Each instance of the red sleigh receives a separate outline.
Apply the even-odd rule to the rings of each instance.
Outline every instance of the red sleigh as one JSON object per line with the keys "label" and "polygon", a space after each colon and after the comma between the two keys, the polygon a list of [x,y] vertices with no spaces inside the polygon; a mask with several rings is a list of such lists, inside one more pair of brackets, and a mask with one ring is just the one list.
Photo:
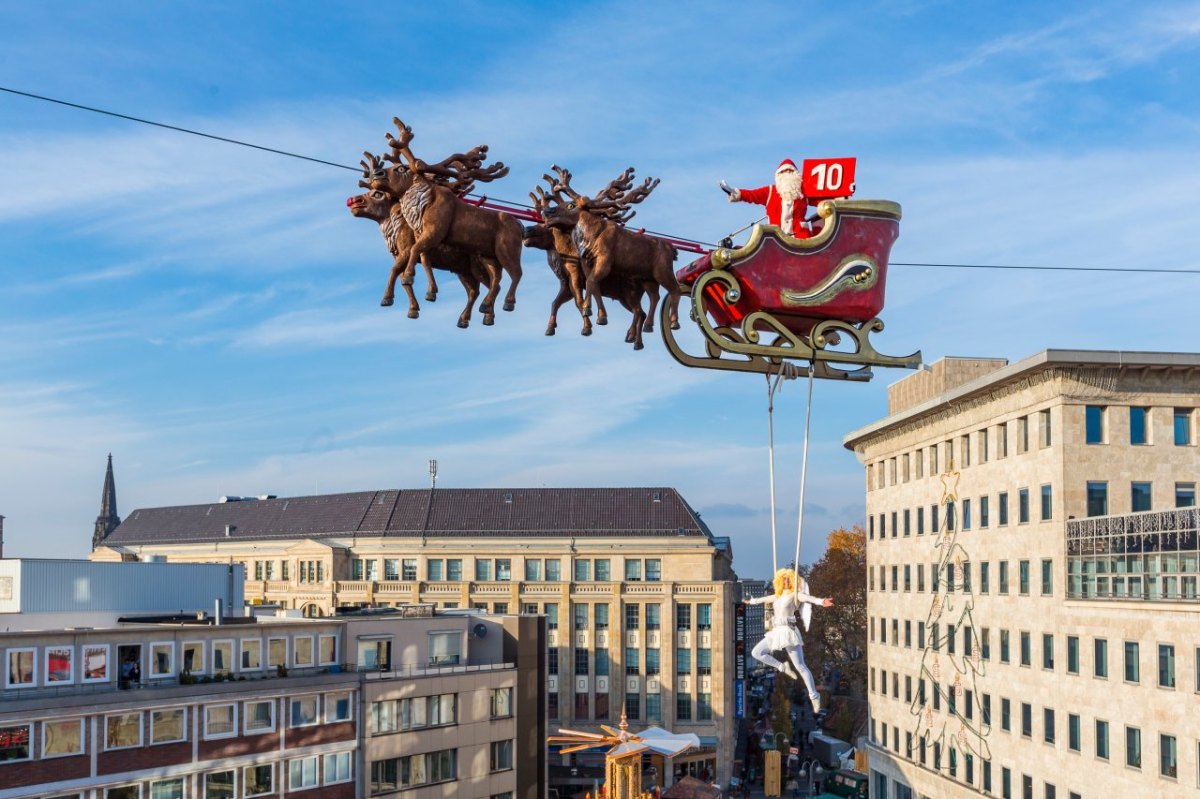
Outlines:
{"label": "red sleigh", "polygon": [[884,329],[878,315],[883,308],[889,254],[899,231],[900,205],[888,201],[839,199],[822,201],[817,210],[824,223],[818,233],[809,239],[795,239],[774,226],[756,224],[747,243],[739,248],[722,247],[694,261],[676,272],[681,285],[692,292],[692,315],[706,338],[706,356],[694,356],[682,351],[666,323],[661,328],[671,355],[686,365],[743,371],[776,372],[784,360],[795,359],[811,362],[817,377],[869,380],[871,366],[917,367],[921,353],[899,357],[882,355],[870,344],[869,333]]}

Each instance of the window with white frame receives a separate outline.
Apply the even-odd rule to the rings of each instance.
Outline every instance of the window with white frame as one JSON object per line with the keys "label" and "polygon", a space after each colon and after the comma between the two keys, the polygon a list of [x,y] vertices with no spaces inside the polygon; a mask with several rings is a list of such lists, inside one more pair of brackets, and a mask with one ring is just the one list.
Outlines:
{"label": "window with white frame", "polygon": [[338,660],[337,635],[320,635],[318,639],[319,661],[321,665],[336,664]]}
{"label": "window with white frame", "polygon": [[495,741],[490,744],[490,760],[489,758],[490,771],[495,772],[513,769],[513,741],[511,740]]}
{"label": "window with white frame", "polygon": [[289,790],[296,790],[314,787],[318,784],[317,770],[318,766],[318,756],[312,756],[288,760],[288,771],[289,775],[288,784]]}
{"label": "window with white frame", "polygon": [[204,788],[204,799],[235,799],[235,770],[223,770],[208,773],[203,776]]}
{"label": "window with white frame", "polygon": [[141,788],[141,784],[131,784],[129,785],[113,786],[104,789],[104,795],[105,799],[141,799],[142,792]]}
{"label": "window with white frame", "polygon": [[288,650],[286,638],[270,638],[268,642],[268,666],[271,668],[276,668],[281,666],[286,668]]}
{"label": "window with white frame", "polygon": [[298,727],[314,725],[319,722],[319,698],[316,694],[294,698],[290,700],[290,727]]}
{"label": "window with white frame", "polygon": [[458,631],[450,631],[446,632],[429,632],[429,663],[436,666],[445,665],[458,665],[461,656],[462,634]]}
{"label": "window with white frame", "polygon": [[232,703],[225,703],[214,705],[204,706],[204,738],[209,739],[214,739],[231,737],[237,735],[237,705]]}
{"label": "window with white frame", "polygon": [[293,645],[294,649],[293,656],[294,665],[298,667],[306,667],[315,665],[314,641],[312,636],[298,636],[293,641]]}
{"label": "window with white frame", "polygon": [[490,708],[492,718],[508,717],[513,715],[512,694],[512,687],[491,689]]}
{"label": "window with white frame", "polygon": [[240,641],[241,655],[241,670],[246,671],[254,671],[261,670],[262,666],[262,639],[243,639]]}
{"label": "window with white frame", "polygon": [[247,701],[244,705],[244,726],[246,734],[258,734],[271,732],[275,731],[275,713],[276,701],[272,700]]}
{"label": "window with white frame", "polygon": [[243,796],[247,798],[275,793],[274,780],[274,764],[247,766],[243,771]]}
{"label": "window with white frame", "polygon": [[104,717],[105,739],[105,750],[111,750],[139,747],[142,745],[142,714],[139,712],[109,715]]}
{"label": "window with white frame", "polygon": [[150,741],[152,745],[178,742],[186,740],[187,726],[186,728],[187,712],[186,708],[173,708],[169,709],[151,711],[151,736]]}
{"label": "window with white frame", "polygon": [[170,779],[154,781],[149,784],[149,799],[183,799],[183,778],[178,777]]}
{"label": "window with white frame", "polygon": [[0,725],[0,763],[19,761],[23,761],[31,759],[33,749],[31,740],[32,724]]}
{"label": "window with white frame", "polygon": [[353,779],[351,753],[350,751],[323,755],[323,778],[324,784],[330,784],[348,782]]}
{"label": "window with white frame", "polygon": [[348,691],[334,692],[325,694],[325,719],[326,723],[342,722],[352,720],[352,692]]}
{"label": "window with white frame", "polygon": [[83,719],[71,719],[69,720],[49,720],[42,723],[42,759],[80,754],[84,752],[83,734]]}
{"label": "window with white frame", "polygon": [[33,648],[8,648],[6,662],[6,688],[15,688],[32,687],[36,682],[36,664],[37,650]]}
{"label": "window with white frame", "polygon": [[212,674],[229,674],[233,669],[233,640],[220,640],[212,642]]}
{"label": "window with white frame", "polygon": [[180,668],[184,674],[205,674],[205,645],[203,641],[183,642],[182,649],[182,655]]}
{"label": "window with white frame", "polygon": [[175,673],[175,642],[156,642],[150,644],[150,678],[172,677]]}

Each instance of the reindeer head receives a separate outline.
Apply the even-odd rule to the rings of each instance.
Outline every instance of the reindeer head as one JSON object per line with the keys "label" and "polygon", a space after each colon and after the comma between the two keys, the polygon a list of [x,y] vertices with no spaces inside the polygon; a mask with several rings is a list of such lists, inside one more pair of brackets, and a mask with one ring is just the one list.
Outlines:
{"label": "reindeer head", "polygon": [[389,188],[388,170],[384,168],[380,159],[369,153],[364,153],[364,160],[360,162],[363,169],[363,179],[359,181],[359,186],[368,190],[365,193],[348,198],[347,204],[353,216],[365,218],[378,222],[386,221],[397,201],[397,196]]}

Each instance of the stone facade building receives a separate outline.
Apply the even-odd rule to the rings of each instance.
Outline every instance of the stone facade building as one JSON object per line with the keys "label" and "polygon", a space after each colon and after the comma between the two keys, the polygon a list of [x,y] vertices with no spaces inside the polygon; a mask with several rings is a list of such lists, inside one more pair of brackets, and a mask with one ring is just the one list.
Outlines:
{"label": "stone facade building", "polygon": [[[740,597],[728,539],[714,536],[682,497],[670,488],[602,489],[435,489],[370,491],[347,494],[218,502],[206,505],[137,509],[101,541],[91,558],[102,560],[164,558],[170,561],[240,562],[246,565],[245,601],[280,605],[321,617],[340,607],[429,603],[443,609],[480,608],[496,614],[544,614],[548,630],[546,698],[550,725],[595,731],[601,723],[614,724],[625,711],[633,730],[652,724],[700,736],[701,748],[668,762],[652,761],[659,782],[670,785],[674,774],[704,775],[728,782],[733,752],[733,607]],[[562,757],[561,765],[598,765],[603,757],[584,753]],[[590,775],[576,788],[590,787]]]}
{"label": "stone facade building", "polygon": [[1195,491],[1200,465],[1197,430],[1200,401],[1200,355],[1049,350],[1011,365],[1001,360],[947,358],[891,387],[888,416],[845,437],[866,468],[872,796],[892,799],[989,795],[1022,799],[1098,799],[1110,796],[1182,796],[1195,794],[1200,784],[1200,614],[1196,585],[1200,570]]}

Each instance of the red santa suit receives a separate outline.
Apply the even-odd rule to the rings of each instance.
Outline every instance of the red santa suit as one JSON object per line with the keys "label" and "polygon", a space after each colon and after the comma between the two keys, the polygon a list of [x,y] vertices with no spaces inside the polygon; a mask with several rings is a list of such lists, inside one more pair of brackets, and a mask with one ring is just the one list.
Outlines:
{"label": "red santa suit", "polygon": [[[731,195],[731,200],[756,204],[765,206],[768,220],[771,225],[782,227],[783,209],[783,200],[776,186],[769,185],[758,188],[750,189],[736,189],[736,195]],[[792,201],[791,230],[784,231],[797,238],[810,238],[815,232],[812,224],[805,221],[808,207],[816,205],[802,195]],[[795,164],[789,159],[785,159],[777,170],[777,176],[786,166],[795,171]]]}

